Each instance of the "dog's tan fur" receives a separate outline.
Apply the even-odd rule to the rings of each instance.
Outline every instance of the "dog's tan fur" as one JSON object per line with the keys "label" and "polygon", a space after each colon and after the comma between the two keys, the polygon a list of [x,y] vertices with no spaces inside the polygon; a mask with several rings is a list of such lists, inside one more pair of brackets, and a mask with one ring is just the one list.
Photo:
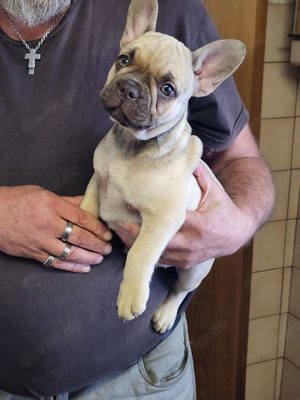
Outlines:
{"label": "dog's tan fur", "polygon": [[[187,111],[188,101],[191,96],[204,96],[209,94],[237,68],[242,61],[245,53],[243,45],[237,41],[217,41],[193,53],[175,38],[155,32],[146,32],[155,27],[158,9],[157,0],[132,0],[129,10],[125,29],[121,42],[121,54],[134,54],[133,62],[124,68],[118,70],[115,65],[111,68],[102,94],[102,98],[107,107],[117,104],[117,114],[112,114],[115,124],[98,146],[94,155],[94,166],[95,172],[88,186],[82,207],[97,217],[101,216],[112,229],[120,222],[134,222],[141,223],[141,230],[135,242],[128,253],[122,282],[117,302],[119,316],[129,321],[144,312],[149,295],[149,285],[155,267],[162,253],[170,240],[185,222],[186,210],[197,210],[201,196],[199,187],[192,173],[202,156],[202,144],[199,138],[191,135],[191,129],[187,121]],[[156,312],[153,319],[156,330],[162,333],[171,328],[175,320],[178,308],[187,293],[195,289],[209,272],[214,260],[209,260],[188,270],[178,270],[178,280],[166,299]],[[161,80],[166,78],[176,87],[176,96],[169,98],[161,95]],[[139,92],[131,94],[125,98],[118,91],[121,82],[126,82],[127,78]],[[120,113],[126,116],[126,127],[119,123]],[[137,122],[147,127],[136,128]],[[129,204],[139,212],[129,210]]]}

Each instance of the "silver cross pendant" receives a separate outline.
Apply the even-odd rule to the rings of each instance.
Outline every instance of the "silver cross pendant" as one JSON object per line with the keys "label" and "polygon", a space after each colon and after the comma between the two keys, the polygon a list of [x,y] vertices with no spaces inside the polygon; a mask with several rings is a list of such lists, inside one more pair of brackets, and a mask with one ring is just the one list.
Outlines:
{"label": "silver cross pendant", "polygon": [[34,49],[30,48],[30,52],[25,54],[25,59],[29,60],[28,61],[28,74],[30,75],[34,75],[35,66],[36,64],[36,60],[40,60],[41,59],[41,55],[40,53],[36,53],[36,49]]}

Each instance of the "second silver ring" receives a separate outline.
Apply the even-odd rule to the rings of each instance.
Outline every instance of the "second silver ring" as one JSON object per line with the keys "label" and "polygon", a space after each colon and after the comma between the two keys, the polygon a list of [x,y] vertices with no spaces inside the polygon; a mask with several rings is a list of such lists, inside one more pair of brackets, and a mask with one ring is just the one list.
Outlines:
{"label": "second silver ring", "polygon": [[64,249],[62,253],[57,257],[61,260],[65,260],[69,255],[71,251],[72,245],[68,244],[67,244]]}

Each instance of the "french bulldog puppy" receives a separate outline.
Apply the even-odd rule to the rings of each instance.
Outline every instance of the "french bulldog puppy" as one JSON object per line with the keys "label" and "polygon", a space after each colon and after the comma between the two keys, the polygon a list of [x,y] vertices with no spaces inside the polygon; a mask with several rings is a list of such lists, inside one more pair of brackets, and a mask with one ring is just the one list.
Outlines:
{"label": "french bulldog puppy", "polygon": [[[97,147],[94,156],[94,174],[89,184],[81,207],[95,216],[101,217],[113,230],[118,223],[129,222],[141,223],[140,233],[128,252],[117,303],[119,317],[125,320],[131,320],[144,312],[149,295],[149,287],[153,272],[166,246],[185,221],[186,210],[197,210],[201,197],[200,189],[193,174],[202,154],[202,143],[198,137],[191,135],[191,128],[187,121],[187,109],[190,96],[207,96],[239,67],[245,56],[245,46],[237,40],[222,40],[214,42],[192,52],[181,42],[170,36],[155,32],[159,3],[155,0],[131,0],[126,25],[120,44],[121,51],[110,71],[101,95],[102,102],[114,121],[114,125]],[[171,328],[175,320],[179,306],[187,293],[195,289],[209,272],[215,260],[208,260],[188,270],[178,269],[178,280],[163,303],[153,316],[154,328],[161,333]]]}

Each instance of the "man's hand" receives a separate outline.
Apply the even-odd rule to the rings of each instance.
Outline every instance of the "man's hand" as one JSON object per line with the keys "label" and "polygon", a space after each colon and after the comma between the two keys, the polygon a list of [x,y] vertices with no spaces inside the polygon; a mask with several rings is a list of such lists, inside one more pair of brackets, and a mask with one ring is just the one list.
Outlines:
{"label": "man's hand", "polygon": [[59,269],[76,272],[90,272],[90,264],[99,264],[103,259],[103,255],[111,252],[111,246],[107,241],[111,239],[111,234],[107,227],[92,216],[79,208],[82,197],[63,198],[37,186],[21,186],[17,187],[0,187],[0,251],[11,255],[35,259],[42,263],[46,260],[49,255],[60,256],[67,244],[59,239],[65,230],[68,221],[74,224],[73,230],[68,240],[71,245],[71,251],[66,260],[62,261],[56,258],[52,266]]}
{"label": "man's hand", "polygon": [[[164,252],[160,262],[164,264],[186,269],[209,259],[231,254],[238,250],[253,234],[254,228],[250,218],[236,206],[204,162],[201,162],[194,173],[202,192],[202,198],[197,211],[188,211],[185,222],[181,228],[171,241]],[[122,224],[117,231],[117,233],[127,246],[131,246],[139,232],[139,225],[135,224]]]}

